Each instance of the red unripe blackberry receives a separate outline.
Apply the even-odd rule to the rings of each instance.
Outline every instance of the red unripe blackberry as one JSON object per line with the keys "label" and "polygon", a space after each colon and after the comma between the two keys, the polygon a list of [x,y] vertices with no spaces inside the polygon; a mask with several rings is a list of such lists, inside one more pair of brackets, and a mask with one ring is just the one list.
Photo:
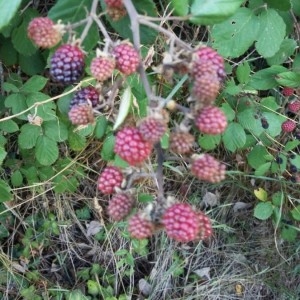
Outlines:
{"label": "red unripe blackberry", "polygon": [[93,113],[92,108],[91,106],[87,104],[88,105],[76,105],[71,108],[68,114],[68,116],[70,120],[73,125],[86,125],[94,122],[94,117]]}
{"label": "red unripe blackberry", "polygon": [[209,154],[202,154],[202,155],[195,157],[192,163],[191,168],[191,173],[196,177],[201,180],[211,183],[217,183],[225,179],[225,175],[226,167],[225,165],[221,163]]}
{"label": "red unripe blackberry", "polygon": [[130,165],[135,166],[140,164],[146,160],[150,156],[152,149],[152,144],[144,140],[140,132],[137,128],[133,127],[125,127],[119,131],[116,136],[115,142],[114,151],[117,154]]}
{"label": "red unripe blackberry", "polygon": [[283,132],[288,133],[293,132],[296,127],[296,123],[294,121],[290,120],[286,120],[286,121],[282,123],[281,127],[283,131]]}
{"label": "red unripe blackberry", "polygon": [[93,107],[97,106],[99,102],[99,97],[100,95],[97,89],[93,87],[89,86],[89,87],[82,88],[82,89],[76,92],[71,100],[70,104],[70,108],[71,108],[76,105],[84,105],[88,104],[88,101],[90,101]]}
{"label": "red unripe blackberry", "polygon": [[297,113],[300,109],[300,102],[299,100],[295,100],[293,101],[288,103],[288,107],[289,111],[293,113]]}
{"label": "red unripe blackberry", "polygon": [[153,233],[154,231],[154,227],[153,223],[145,218],[140,214],[136,214],[132,216],[131,216],[129,220],[128,221],[128,231],[131,237],[134,238],[138,239],[142,239],[150,237]]}
{"label": "red unripe blackberry", "polygon": [[61,83],[66,85],[71,84],[76,82],[80,79],[84,72],[84,54],[80,48],[69,44],[66,44],[61,46],[56,50],[51,58],[50,63],[50,74],[54,80]]}
{"label": "red unripe blackberry", "polygon": [[282,94],[287,97],[293,95],[294,93],[294,88],[288,87],[284,87],[282,90]]}
{"label": "red unripe blackberry", "polygon": [[118,167],[112,166],[107,166],[100,175],[98,179],[97,184],[98,190],[102,192],[104,194],[112,194],[115,192],[115,188],[120,188],[123,180],[123,175],[121,171]]}
{"label": "red unripe blackberry", "polygon": [[162,223],[164,226],[167,234],[170,238],[174,239],[179,242],[189,242],[197,239],[199,235],[200,231],[198,214],[192,208],[189,204],[183,203],[177,203],[167,208],[163,215],[162,219]]}
{"label": "red unripe blackberry", "polygon": [[227,119],[223,111],[217,107],[211,106],[207,106],[202,109],[195,118],[194,122],[197,127],[201,133],[209,134],[214,135],[220,134],[224,132],[227,126]]}
{"label": "red unripe blackberry", "polygon": [[133,199],[128,193],[122,192],[121,193],[115,194],[109,202],[108,209],[108,213],[111,218],[115,221],[119,221],[126,217],[130,212],[131,209],[133,205]]}
{"label": "red unripe blackberry", "polygon": [[90,67],[91,73],[93,77],[99,81],[104,81],[110,78],[112,75],[115,68],[115,59],[112,58],[107,56],[100,56],[102,57],[97,57],[92,60]]}
{"label": "red unripe blackberry", "polygon": [[179,154],[186,154],[191,152],[195,139],[193,135],[187,132],[172,132],[170,135],[170,145],[169,147],[172,152]]}
{"label": "red unripe blackberry", "polygon": [[114,47],[112,53],[114,56],[116,60],[116,68],[122,73],[126,75],[130,75],[136,71],[140,61],[139,54],[133,46],[133,45],[127,42],[124,42]]}
{"label": "red unripe blackberry", "polygon": [[198,221],[200,229],[199,238],[201,240],[203,240],[210,237],[211,236],[213,232],[212,228],[211,221],[204,213],[200,212],[198,212]]}
{"label": "red unripe blackberry", "polygon": [[167,126],[165,121],[164,120],[153,117],[149,117],[144,119],[139,123],[138,128],[138,129],[142,136],[144,140],[154,144],[155,143],[159,141],[166,131],[167,130]]}
{"label": "red unripe blackberry", "polygon": [[105,2],[107,6],[111,7],[115,7],[120,8],[124,6],[123,4],[123,0],[104,0],[104,2]]}
{"label": "red unripe blackberry", "polygon": [[49,48],[53,47],[61,41],[62,35],[60,31],[55,27],[55,23],[50,19],[47,17],[35,17],[29,24],[27,30],[28,37],[38,46],[42,48]]}
{"label": "red unripe blackberry", "polygon": [[192,94],[194,100],[198,101],[205,104],[210,104],[215,101],[219,92],[220,87],[220,83],[218,77],[213,73],[207,73],[195,78],[193,83]]}
{"label": "red unripe blackberry", "polygon": [[192,66],[192,74],[194,77],[198,77],[203,74],[206,73],[214,71],[221,82],[225,77],[226,75],[225,71],[224,62],[223,56],[222,58],[214,49],[213,49],[207,46],[201,46],[194,52]]}

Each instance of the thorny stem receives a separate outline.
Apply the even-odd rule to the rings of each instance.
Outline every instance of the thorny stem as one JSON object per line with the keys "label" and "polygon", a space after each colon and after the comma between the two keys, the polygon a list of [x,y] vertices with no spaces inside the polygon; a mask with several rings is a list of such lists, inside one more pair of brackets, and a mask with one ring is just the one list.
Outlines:
{"label": "thorny stem", "polygon": [[113,42],[110,37],[105,27],[102,22],[101,22],[99,18],[95,13],[91,13],[91,16],[93,19],[97,24],[104,37],[105,41],[110,43],[113,44]]}
{"label": "thorny stem", "polygon": [[160,202],[162,202],[164,198],[164,182],[163,169],[164,155],[163,150],[160,143],[158,143],[155,145],[155,149],[157,154],[157,162],[156,177],[158,189],[157,202],[159,202],[160,204],[164,204]]}
{"label": "thorny stem", "polygon": [[93,23],[93,21],[92,14],[96,14],[97,6],[99,1],[97,0],[93,0],[93,2],[91,8],[90,14],[87,21],[86,25],[81,35],[80,40],[83,41],[87,35],[89,30]]}

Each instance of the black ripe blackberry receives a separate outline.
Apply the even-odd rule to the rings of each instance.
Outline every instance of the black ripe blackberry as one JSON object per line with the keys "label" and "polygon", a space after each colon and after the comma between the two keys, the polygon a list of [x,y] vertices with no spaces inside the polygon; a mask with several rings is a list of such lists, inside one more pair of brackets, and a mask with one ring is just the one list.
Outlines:
{"label": "black ripe blackberry", "polygon": [[266,119],[264,118],[261,119],[261,124],[264,129],[268,129],[269,125]]}
{"label": "black ripe blackberry", "polygon": [[278,164],[282,164],[283,163],[283,159],[281,157],[277,157],[276,160],[277,165]]}
{"label": "black ripe blackberry", "polygon": [[83,105],[87,104],[88,100],[91,102],[92,106],[93,107],[97,106],[97,105],[99,101],[99,93],[97,89],[93,87],[90,86],[88,87],[83,88],[75,93],[70,103],[70,110],[73,106],[78,105]]}
{"label": "black ripe blackberry", "polygon": [[290,172],[292,173],[296,173],[298,170],[296,166],[294,165],[290,165]]}
{"label": "black ripe blackberry", "polygon": [[55,81],[61,83],[65,85],[71,84],[76,82],[80,79],[84,72],[84,54],[80,48],[69,44],[65,44],[58,48],[55,52],[51,58],[50,63],[50,74]]}

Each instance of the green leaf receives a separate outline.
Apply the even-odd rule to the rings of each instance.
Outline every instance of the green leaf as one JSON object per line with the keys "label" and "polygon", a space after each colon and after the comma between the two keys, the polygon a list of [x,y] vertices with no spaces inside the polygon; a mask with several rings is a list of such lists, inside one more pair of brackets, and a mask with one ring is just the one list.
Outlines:
{"label": "green leaf", "polygon": [[104,161],[107,161],[112,160],[115,154],[114,151],[115,140],[115,136],[111,135],[104,140],[104,142],[101,151],[101,156]]}
{"label": "green leaf", "polygon": [[79,151],[83,150],[86,146],[86,138],[83,136],[77,133],[72,131],[73,130],[69,130],[69,134],[68,141],[71,149],[75,151]]}
{"label": "green leaf", "polygon": [[199,135],[198,143],[202,149],[203,148],[205,150],[212,150],[216,148],[220,143],[221,139],[221,135],[201,135],[200,137]]}
{"label": "green leaf", "polygon": [[299,73],[288,71],[289,72],[284,72],[277,75],[275,79],[281,85],[287,87],[292,87],[296,88],[300,86],[300,73]]}
{"label": "green leaf", "polygon": [[251,109],[242,110],[244,111],[238,113],[237,116],[239,123],[243,128],[248,130],[250,132],[256,136],[259,136],[264,130],[261,123],[261,119],[256,116],[255,113],[254,109],[250,108]]}
{"label": "green leaf", "polygon": [[268,153],[267,149],[264,146],[260,145],[256,145],[247,156],[247,160],[249,164],[252,168],[257,169],[262,165],[266,163],[266,158],[265,158]]}
{"label": "green leaf", "polygon": [[68,129],[66,125],[62,122],[61,122],[57,119],[58,120],[46,121],[42,123],[42,127],[44,130],[44,134],[54,141],[60,142],[65,141],[68,137]]}
{"label": "green leaf", "polygon": [[254,74],[251,78],[248,84],[249,87],[259,90],[268,90],[273,88],[277,86],[278,84],[276,80],[279,73],[285,72],[287,70],[283,66],[279,66],[275,65],[268,68],[259,71]]}
{"label": "green leaf", "polygon": [[285,152],[286,150],[287,152],[292,150],[298,146],[299,146],[300,142],[299,140],[291,140],[293,141],[289,141],[285,144],[284,148]]}
{"label": "green leaf", "polygon": [[13,17],[17,11],[21,2],[23,1],[19,0],[10,0],[8,1],[1,1],[0,4],[0,29],[1,29],[7,25]]}
{"label": "green leaf", "polygon": [[13,197],[11,193],[11,189],[7,183],[3,180],[0,180],[0,203],[3,202],[12,200]]}
{"label": "green leaf", "polygon": [[13,133],[19,130],[18,124],[12,120],[5,120],[7,121],[3,121],[1,122],[0,120],[0,130],[1,130],[7,133]]}
{"label": "green leaf", "polygon": [[23,72],[30,76],[34,75],[38,73],[42,73],[44,70],[46,66],[46,62],[40,51],[37,52],[29,56],[21,55],[20,53],[19,58],[19,63],[21,68]]}
{"label": "green leaf", "polygon": [[273,205],[278,206],[276,207],[280,207],[282,204],[284,200],[284,196],[283,192],[279,191],[281,192],[277,192],[272,195],[272,201]]}
{"label": "green leaf", "polygon": [[189,12],[189,0],[171,0],[171,6],[174,10],[174,13],[177,15],[182,16],[186,16]]}
{"label": "green leaf", "polygon": [[267,134],[268,134],[272,137],[276,137],[277,136],[281,133],[282,129],[281,130],[281,125],[285,119],[285,117],[281,115],[271,112],[263,112],[262,115],[265,118],[269,125],[269,127],[265,130]]}
{"label": "green leaf", "polygon": [[284,1],[280,0],[279,1],[277,0],[264,0],[268,5],[268,7],[274,8],[282,11],[286,11],[290,9],[291,7],[291,5],[290,0],[282,0]]}
{"label": "green leaf", "polygon": [[290,158],[290,163],[295,166],[299,169],[300,169],[300,155],[296,154],[295,153],[294,158]]}
{"label": "green leaf", "polygon": [[246,136],[245,132],[243,128],[240,124],[233,122],[228,125],[228,126],[224,134],[223,135],[223,141],[224,145],[229,151],[233,152],[238,149],[241,148],[245,144],[246,140]]}
{"label": "green leaf", "polygon": [[291,0],[292,5],[292,9],[294,13],[298,16],[300,16],[300,2],[297,0]]}
{"label": "green leaf", "polygon": [[271,217],[271,216],[273,212],[273,207],[271,202],[269,201],[265,202],[261,202],[255,206],[254,213],[254,217],[255,217],[261,220],[266,220]]}
{"label": "green leaf", "polygon": [[1,166],[3,162],[7,155],[7,153],[2,145],[0,145],[0,166]]}
{"label": "green leaf", "polygon": [[[80,21],[87,17],[87,11],[90,11],[92,2],[89,0],[58,0],[52,7],[48,12],[48,17],[55,21],[63,20],[64,24],[70,23],[72,24]],[[100,39],[99,36],[99,32],[97,27],[94,22],[89,29],[88,33],[83,42],[83,47],[85,51],[88,51],[94,48],[94,47]],[[85,27],[85,23],[81,25],[72,30],[77,33],[77,38],[79,38]]]}
{"label": "green leaf", "polygon": [[[257,41],[255,45],[257,52],[261,55],[266,58],[271,57],[280,49],[280,46],[285,36],[286,32],[286,26],[283,20],[279,14],[273,9],[267,9],[262,12],[258,17],[260,26],[259,30],[259,34],[257,37]],[[272,45],[272,47],[269,46]]]}
{"label": "green leaf", "polygon": [[291,211],[292,216],[296,221],[300,221],[300,205],[297,206],[293,209]]}
{"label": "green leaf", "polygon": [[9,93],[11,92],[16,93],[20,92],[19,91],[18,87],[17,87],[13,84],[8,82],[4,82],[2,88],[3,86],[3,90]]}
{"label": "green leaf", "polygon": [[[43,119],[43,121],[54,120],[57,118],[55,108],[56,110],[56,106],[54,101],[50,101],[52,102],[45,103],[38,105],[30,110],[31,115],[36,115]],[[27,95],[26,100],[27,106],[30,107],[35,104],[38,104],[45,101],[49,99],[49,96],[40,92],[34,92],[36,93],[31,93]]]}
{"label": "green leaf", "polygon": [[267,61],[270,66],[273,65],[279,65],[285,62],[294,52],[297,46],[297,42],[295,40],[291,39],[286,39],[281,43],[279,51],[277,51],[274,55],[274,56],[267,58]]}
{"label": "green leaf", "polygon": [[232,108],[228,103],[223,103],[221,107],[221,110],[225,113],[227,121],[231,121],[234,120],[235,116],[235,112]]}
{"label": "green leaf", "polygon": [[236,11],[245,0],[194,0],[191,6],[191,12],[192,16],[190,19],[190,21],[196,24],[209,25],[219,23],[227,19],[235,13]]}
{"label": "green leaf", "polygon": [[57,143],[48,137],[46,136],[39,136],[36,143],[35,152],[36,158],[38,162],[42,165],[48,166],[54,163],[58,158],[59,151],[58,148]]}
{"label": "green leaf", "polygon": [[101,139],[105,135],[107,127],[107,120],[105,116],[101,116],[97,118],[96,123],[95,129],[94,132],[96,138]]}
{"label": "green leaf", "polygon": [[248,62],[245,62],[241,64],[237,67],[236,74],[237,78],[240,83],[244,84],[248,82],[250,78],[250,74],[251,70],[250,66]]}
{"label": "green leaf", "polygon": [[46,84],[48,80],[48,79],[42,76],[38,75],[34,75],[25,83],[21,89],[21,92],[29,93],[33,92],[37,92],[43,89]]}
{"label": "green leaf", "polygon": [[245,53],[250,47],[256,39],[258,34],[259,26],[258,20],[253,11],[247,8],[239,8],[235,14],[229,19],[222,23],[213,26],[212,31],[213,46],[217,49],[220,54],[226,57],[238,57]]}
{"label": "green leaf", "polygon": [[[69,110],[70,106],[70,102],[74,96],[74,93],[69,93],[64,96],[60,97],[57,102],[57,105],[60,112],[66,115],[68,115]],[[65,89],[64,90],[62,94],[66,93],[74,87],[70,86]]]}
{"label": "green leaf", "polygon": [[16,187],[20,187],[22,185],[23,181],[23,176],[21,172],[19,171],[21,170],[16,170],[16,172],[15,170],[11,176],[11,182],[12,186]]}
{"label": "green leaf", "polygon": [[21,127],[21,131],[18,137],[18,141],[20,148],[25,149],[30,149],[34,147],[38,138],[42,133],[41,127],[35,125],[29,124],[25,124]]}
{"label": "green leaf", "polygon": [[268,96],[270,97],[262,98],[260,102],[261,106],[261,110],[264,111],[271,112],[269,111],[274,111],[274,112],[280,108],[280,107],[277,103],[275,97],[271,96]]}
{"label": "green leaf", "polygon": [[17,64],[18,56],[17,57],[17,52],[12,43],[11,39],[5,39],[5,41],[0,46],[0,55],[1,59],[6,66],[13,66],[11,65]]}
{"label": "green leaf", "polygon": [[267,163],[260,165],[255,171],[254,175],[257,176],[262,176],[266,174],[270,169],[271,165],[271,162],[267,162]]}
{"label": "green leaf", "polygon": [[[26,99],[25,96],[19,93],[15,93],[8,96],[5,100],[5,107],[10,108],[11,108],[12,112],[12,114],[17,114],[22,112],[27,109]],[[17,119],[27,120],[27,117],[28,111],[27,114],[22,114],[16,118],[19,118]]]}
{"label": "green leaf", "polygon": [[37,11],[29,8],[25,10],[23,20],[19,27],[18,27],[13,30],[12,37],[12,42],[14,46],[15,49],[21,54],[26,55],[24,56],[29,56],[33,54],[37,51],[37,49],[30,39],[27,36],[27,28],[29,23],[33,18],[38,16],[38,15]]}
{"label": "green leaf", "polygon": [[297,234],[298,234],[296,229],[292,227],[284,227],[281,232],[281,237],[285,240],[289,242],[294,242],[296,240],[297,236]]}
{"label": "green leaf", "polygon": [[[114,30],[124,39],[130,39],[132,42],[132,37],[131,24],[128,16],[125,16],[118,21],[114,21],[110,18],[108,18],[108,21]],[[133,3],[136,9],[140,14],[154,17],[157,16],[157,11],[155,6],[152,0],[142,0],[144,1],[136,0],[132,0]],[[140,32],[141,44],[145,45],[154,43],[157,37],[157,32],[153,29],[143,25],[140,28]],[[104,11],[106,9],[106,5],[105,5],[103,0],[100,0]]]}
{"label": "green leaf", "polygon": [[128,86],[124,91],[121,97],[120,106],[118,111],[119,111],[113,127],[113,131],[114,131],[123,123],[127,116],[129,112],[130,107],[133,100],[133,94],[132,94],[130,86]]}

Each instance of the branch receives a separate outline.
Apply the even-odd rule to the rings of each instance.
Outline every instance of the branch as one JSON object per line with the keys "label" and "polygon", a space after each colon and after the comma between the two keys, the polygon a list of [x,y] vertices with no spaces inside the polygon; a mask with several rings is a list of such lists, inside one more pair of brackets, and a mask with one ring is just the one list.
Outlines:
{"label": "branch", "polygon": [[91,8],[90,14],[87,21],[86,25],[82,33],[80,38],[81,42],[84,40],[87,35],[89,30],[92,25],[93,21],[92,14],[96,14],[97,6],[99,1],[97,0],[93,0],[93,2]]}

